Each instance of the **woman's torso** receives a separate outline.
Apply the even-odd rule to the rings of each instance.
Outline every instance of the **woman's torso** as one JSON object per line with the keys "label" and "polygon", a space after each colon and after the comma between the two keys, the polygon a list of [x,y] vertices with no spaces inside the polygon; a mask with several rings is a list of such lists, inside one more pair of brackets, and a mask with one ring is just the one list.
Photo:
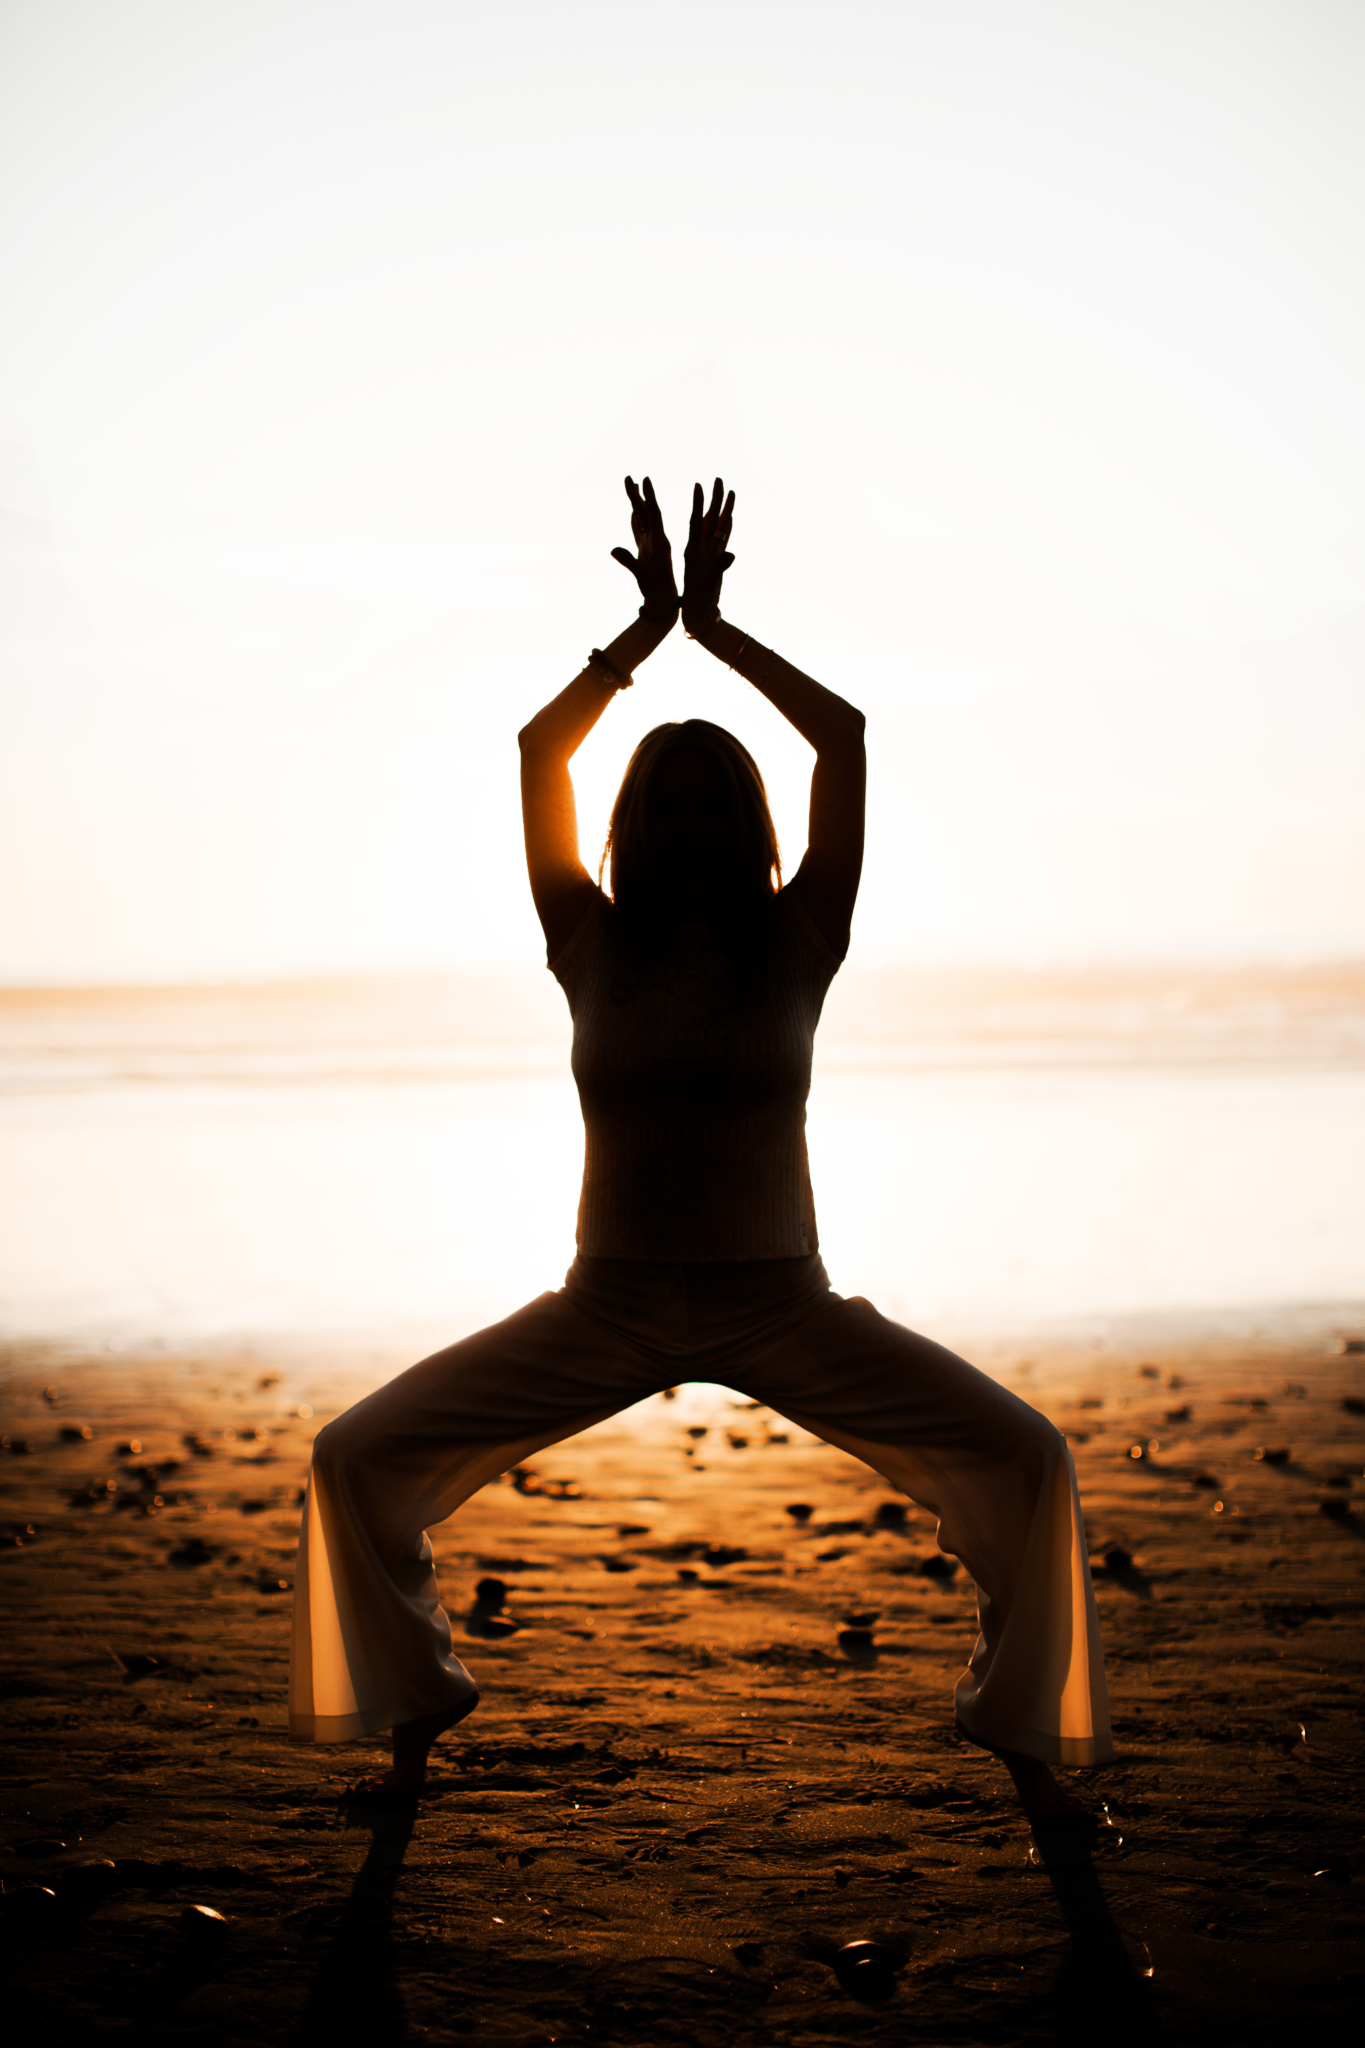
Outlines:
{"label": "woman's torso", "polygon": [[699,931],[683,931],[661,966],[647,973],[632,967],[617,939],[616,913],[604,897],[597,900],[551,968],[566,991],[574,1024],[573,1067],[585,1124],[585,1164],[578,1223],[578,1250],[589,1257],[689,1261],[803,1257],[818,1246],[805,1139],[805,1116],[815,1026],[838,962],[789,888],[776,899],[750,965],[737,972]]}

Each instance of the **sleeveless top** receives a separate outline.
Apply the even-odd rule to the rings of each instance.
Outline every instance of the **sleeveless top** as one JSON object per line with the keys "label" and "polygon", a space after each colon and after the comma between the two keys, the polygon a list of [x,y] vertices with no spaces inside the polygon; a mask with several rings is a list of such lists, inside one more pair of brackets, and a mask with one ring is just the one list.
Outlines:
{"label": "sleeveless top", "polygon": [[774,900],[767,943],[759,952],[747,991],[737,996],[730,978],[686,963],[644,973],[631,969],[616,944],[614,907],[600,894],[549,968],[566,993],[574,1026],[572,1060],[585,1126],[585,1161],[576,1237],[580,1255],[602,1258],[698,1262],[800,1257],[817,1251],[818,1241],[805,1138],[805,1105],[810,1086],[813,1038],[826,991],[840,963],[789,887]]}

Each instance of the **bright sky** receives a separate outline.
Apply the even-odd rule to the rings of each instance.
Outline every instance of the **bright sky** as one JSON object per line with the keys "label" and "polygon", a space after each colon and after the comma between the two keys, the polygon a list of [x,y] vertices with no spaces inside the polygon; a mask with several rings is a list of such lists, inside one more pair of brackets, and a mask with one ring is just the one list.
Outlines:
{"label": "bright sky", "polygon": [[[5,0],[0,25],[0,529],[3,551],[0,980],[172,978],[537,957],[539,939],[520,872],[514,731],[629,616],[633,588],[607,551],[628,536],[620,475],[652,473],[681,546],[690,481],[722,470],[739,495],[727,613],[870,711],[873,861],[854,938],[862,959],[1303,956],[1365,952],[1365,10],[1353,0],[696,1],[682,9],[558,0],[479,8],[459,0]],[[628,746],[656,719],[696,710],[733,725],[768,768],[785,843],[800,855],[805,750],[744,687],[675,635],[582,756],[584,845],[599,837]]]}

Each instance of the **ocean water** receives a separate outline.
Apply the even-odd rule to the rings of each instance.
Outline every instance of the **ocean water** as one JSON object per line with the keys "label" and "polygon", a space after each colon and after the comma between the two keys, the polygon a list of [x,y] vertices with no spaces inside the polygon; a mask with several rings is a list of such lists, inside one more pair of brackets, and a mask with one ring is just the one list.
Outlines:
{"label": "ocean water", "polygon": [[[571,1256],[581,1140],[562,999],[547,976],[412,978],[208,990],[0,993],[0,1335],[112,1346],[297,1338],[415,1357],[557,1285]],[[849,973],[835,985],[820,1038],[808,1133],[823,1251],[834,1284],[931,1333],[1075,1328],[1120,1317],[1281,1310],[1365,1301],[1365,970],[1293,973],[1080,975]]]}

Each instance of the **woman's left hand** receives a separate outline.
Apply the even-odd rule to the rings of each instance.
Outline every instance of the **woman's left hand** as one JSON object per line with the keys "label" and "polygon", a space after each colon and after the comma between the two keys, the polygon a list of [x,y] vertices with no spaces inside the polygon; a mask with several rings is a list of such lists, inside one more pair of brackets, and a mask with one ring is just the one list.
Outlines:
{"label": "woman's left hand", "polygon": [[636,579],[642,596],[641,617],[671,626],[678,616],[679,598],[672,564],[671,549],[650,477],[643,477],[643,494],[628,475],[624,481],[632,509],[631,524],[638,555],[633,555],[623,547],[612,548],[612,557],[629,570]]}

